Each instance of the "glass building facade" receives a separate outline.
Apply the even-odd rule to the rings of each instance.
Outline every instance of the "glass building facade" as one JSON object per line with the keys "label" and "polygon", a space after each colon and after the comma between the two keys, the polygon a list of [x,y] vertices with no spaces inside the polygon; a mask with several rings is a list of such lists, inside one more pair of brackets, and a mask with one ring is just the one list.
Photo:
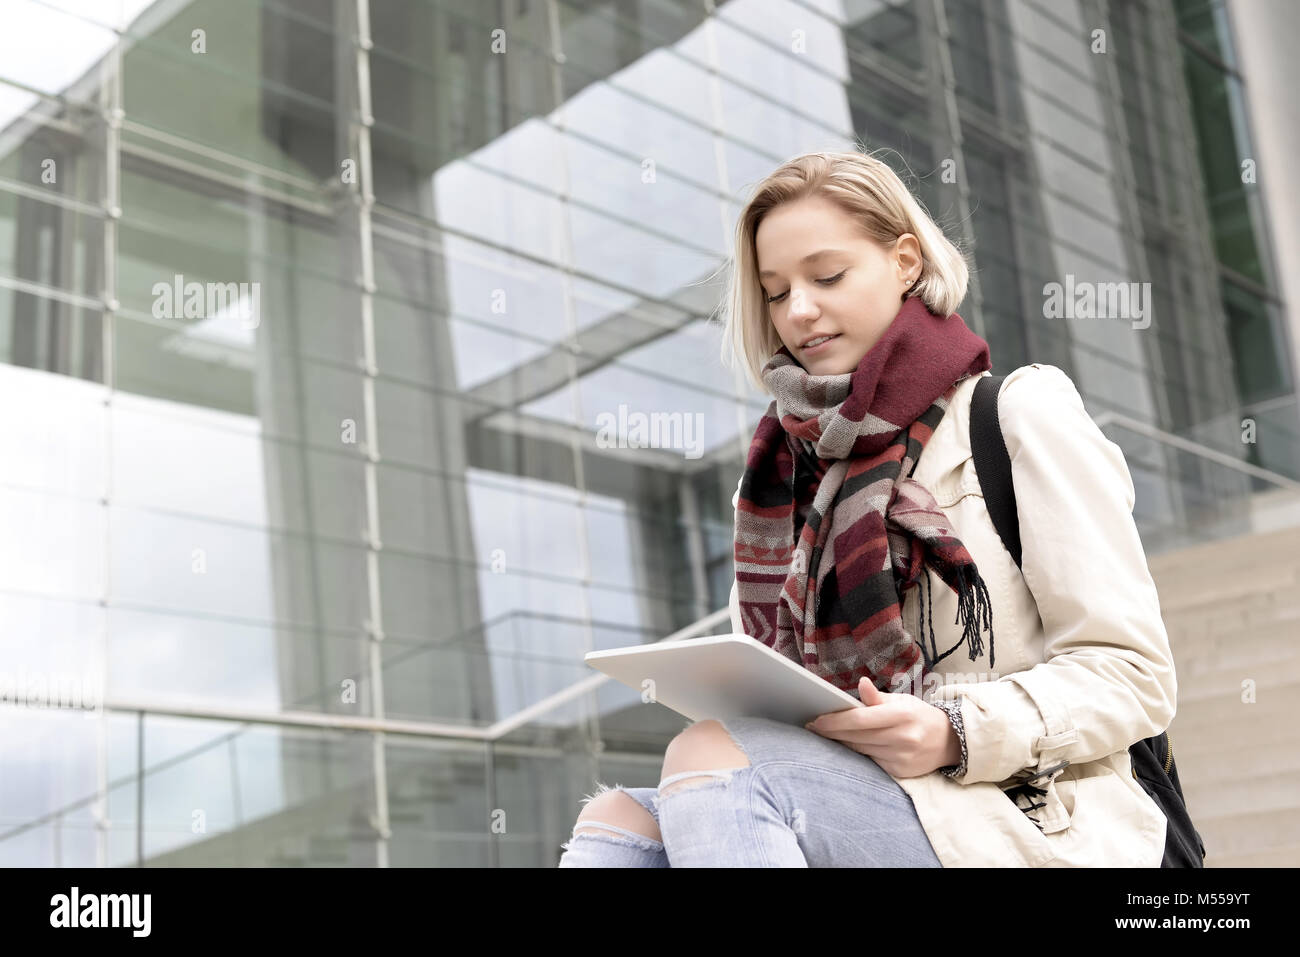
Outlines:
{"label": "glass building facade", "polygon": [[[593,781],[656,784],[665,744],[685,720],[585,667],[583,653],[693,632],[724,633],[733,568],[731,496],[766,398],[720,361],[719,271],[747,191],[786,158],[811,149],[881,149],[974,264],[962,318],[989,341],[997,375],[1034,360],[1065,369],[1130,463],[1147,548],[1174,548],[1238,521],[1272,476],[1300,476],[1300,415],[1266,212],[1249,175],[1248,76],[1235,61],[1221,3],[1204,0],[500,0],[4,0],[0,55],[0,668],[0,865],[552,866]],[[1142,320],[1049,316],[1044,287],[1071,282],[1150,284]],[[683,423],[650,447],[630,433],[639,414]]]}

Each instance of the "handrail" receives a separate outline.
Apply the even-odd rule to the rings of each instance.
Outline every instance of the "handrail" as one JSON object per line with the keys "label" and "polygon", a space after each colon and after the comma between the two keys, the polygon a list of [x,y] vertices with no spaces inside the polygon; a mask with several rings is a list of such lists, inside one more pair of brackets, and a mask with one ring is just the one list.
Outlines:
{"label": "handrail", "polygon": [[[165,698],[106,698],[96,711],[216,720],[274,726],[367,732],[431,738],[458,738],[487,741],[497,740],[539,716],[602,685],[610,676],[599,673],[584,678],[570,686],[486,727],[468,727],[451,723],[344,715],[291,710],[271,711],[206,705]],[[655,642],[664,643],[688,639],[729,620],[729,608],[722,608]]]}
{"label": "handrail", "polygon": [[1094,421],[1100,429],[1112,423],[1137,433],[1266,481],[1280,487],[1300,490],[1300,482],[1275,472],[1240,460],[1202,444],[1168,432],[1120,413],[1108,410],[1095,417]]}

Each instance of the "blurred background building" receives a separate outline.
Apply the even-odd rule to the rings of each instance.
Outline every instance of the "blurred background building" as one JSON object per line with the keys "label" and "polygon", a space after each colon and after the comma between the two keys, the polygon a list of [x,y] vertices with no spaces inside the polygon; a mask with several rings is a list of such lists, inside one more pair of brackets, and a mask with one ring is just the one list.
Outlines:
{"label": "blurred background building", "polygon": [[[1298,200],[1287,179],[1296,135],[1295,5],[1277,0],[498,0],[0,0],[0,668],[13,688],[79,686],[83,707],[0,706],[0,863],[7,865],[552,865],[594,780],[653,786],[666,742],[686,721],[584,666],[584,652],[685,634],[723,633],[733,568],[731,496],[766,398],[719,362],[721,273],[734,220],[751,187],[786,158],[806,150],[880,148],[975,263],[963,319],[991,343],[995,374],[1035,360],[1065,369],[1133,470],[1137,513],[1178,657],[1181,700],[1172,733],[1188,802],[1216,863],[1300,862],[1295,690],[1300,561],[1294,550],[1300,426],[1296,392]],[[1044,284],[1074,281],[1151,283],[1150,321],[1046,317]],[[639,413],[678,413],[703,425],[694,446],[643,448],[602,438],[601,423]],[[175,297],[190,282],[220,294]]]}

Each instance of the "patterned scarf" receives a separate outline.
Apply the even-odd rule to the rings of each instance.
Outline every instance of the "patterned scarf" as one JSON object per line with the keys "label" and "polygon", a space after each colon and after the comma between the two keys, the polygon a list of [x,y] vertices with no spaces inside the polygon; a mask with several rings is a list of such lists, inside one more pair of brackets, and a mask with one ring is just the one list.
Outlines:
{"label": "patterned scarf", "polygon": [[[932,314],[919,298],[911,297],[853,372],[821,376],[808,374],[783,345],[763,367],[763,379],[774,398],[755,430],[740,488],[734,542],[738,599],[745,632],[857,698],[859,677],[866,675],[879,690],[920,694],[926,674],[966,640],[972,662],[981,652],[981,616],[992,643],[991,612],[986,588],[970,556],[929,491],[909,477],[962,378],[991,369],[988,345],[955,313],[945,318]],[[939,656],[931,630],[931,650],[919,645],[901,624],[901,606],[906,588],[924,581],[923,567],[928,564],[958,594],[963,636],[952,649]]]}

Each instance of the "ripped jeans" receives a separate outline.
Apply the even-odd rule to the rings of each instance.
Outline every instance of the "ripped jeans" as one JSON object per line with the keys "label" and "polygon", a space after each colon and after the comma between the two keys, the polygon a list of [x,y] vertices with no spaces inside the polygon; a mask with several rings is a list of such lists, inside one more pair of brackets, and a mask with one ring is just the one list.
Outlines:
{"label": "ripped jeans", "polygon": [[[627,788],[600,784],[585,804],[604,791],[621,790],[642,805],[659,825],[662,841],[589,818],[576,825],[557,866],[564,867],[941,867],[907,794],[871,757],[801,727],[751,715],[720,722],[749,761],[750,766],[681,772],[661,780],[658,787]],[[688,786],[671,786],[688,778],[699,778]]]}

